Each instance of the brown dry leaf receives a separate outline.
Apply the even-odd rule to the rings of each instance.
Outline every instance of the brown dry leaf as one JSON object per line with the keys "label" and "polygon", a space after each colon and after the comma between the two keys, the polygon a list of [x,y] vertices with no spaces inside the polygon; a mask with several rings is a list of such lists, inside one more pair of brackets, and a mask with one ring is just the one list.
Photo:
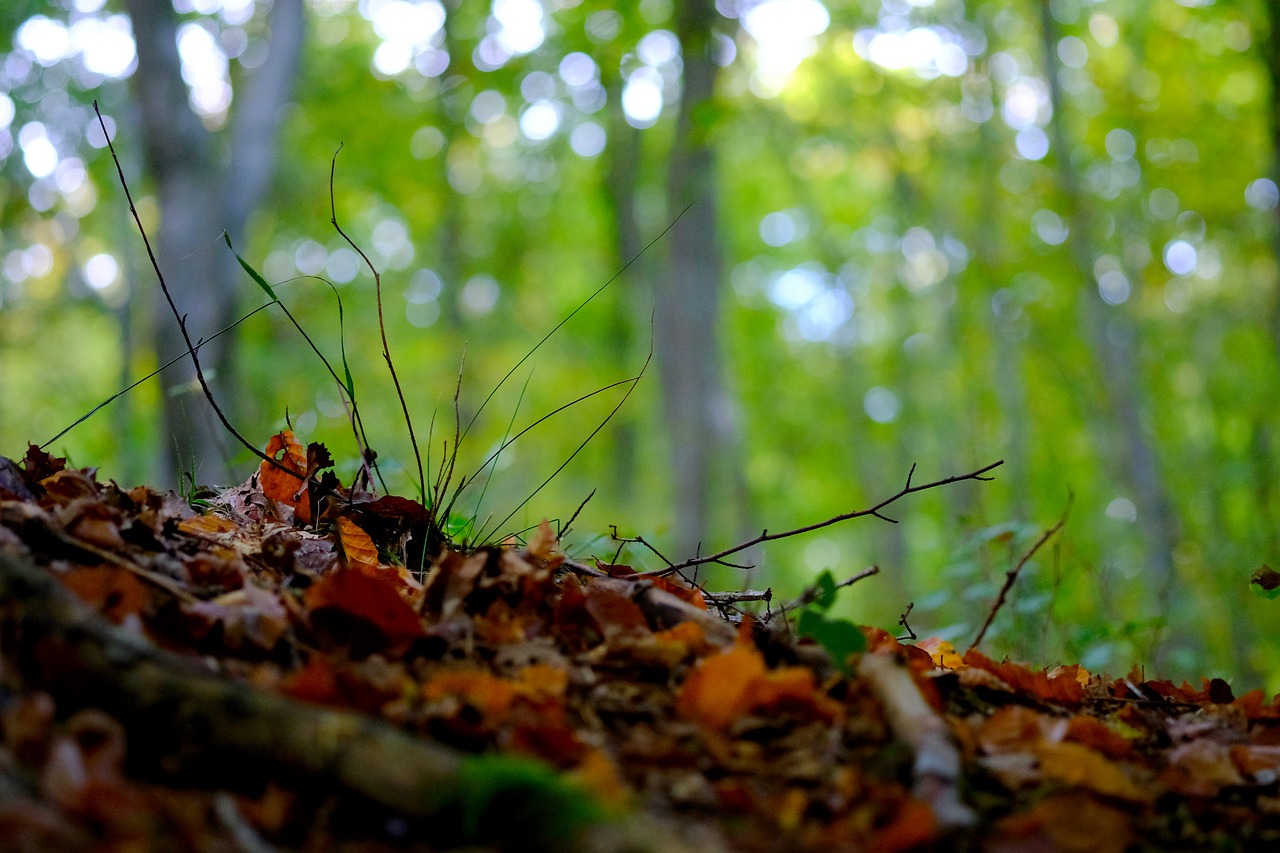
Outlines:
{"label": "brown dry leaf", "polygon": [[680,714],[711,729],[721,731],[742,715],[750,713],[789,712],[811,719],[835,720],[842,710],[838,703],[817,691],[816,679],[812,671],[803,667],[786,667],[771,671],[767,668],[762,655],[749,641],[740,641],[728,650],[704,659],[687,676],[677,696],[677,709]]}
{"label": "brown dry leaf", "polygon": [[277,643],[288,631],[288,612],[275,594],[251,583],[211,600],[182,605],[182,612],[188,616],[188,626],[193,636],[198,639],[205,637],[216,626],[222,627],[221,642],[227,649],[236,650],[251,648],[267,651],[274,649]]}
{"label": "brown dry leaf", "polygon": [[369,535],[350,519],[345,517],[339,517],[336,524],[339,544],[348,565],[354,568],[377,574],[380,566],[378,551]]}
{"label": "brown dry leaf", "polygon": [[1245,780],[1237,769],[1229,746],[1207,737],[1202,737],[1173,747],[1166,755],[1168,765],[1161,775],[1161,780],[1172,789],[1188,796],[1212,798],[1217,796],[1223,787],[1243,785]]}
{"label": "brown dry leaf", "polygon": [[630,596],[634,588],[631,582],[611,579],[596,579],[586,587],[585,608],[606,638],[629,636],[642,636],[650,633],[650,627],[642,609]]}
{"label": "brown dry leaf", "polygon": [[310,521],[310,509],[307,494],[307,453],[305,447],[298,442],[291,430],[285,429],[271,437],[265,451],[266,455],[277,461],[286,471],[265,461],[260,463],[258,475],[260,487],[267,498],[284,504],[294,509],[296,516],[305,523]]}
{"label": "brown dry leaf", "polygon": [[215,514],[211,513],[189,517],[179,522],[178,528],[184,532],[195,535],[209,535],[227,533],[235,531],[239,528],[238,524],[231,520]]}
{"label": "brown dry leaf", "polygon": [[1051,703],[1063,705],[1077,705],[1084,700],[1084,688],[1076,678],[1076,672],[1069,670],[1053,675],[1043,671],[1033,671],[1019,664],[1009,662],[997,663],[979,652],[971,649],[964,656],[963,660],[966,665],[992,673],[1018,692],[1031,695]]}

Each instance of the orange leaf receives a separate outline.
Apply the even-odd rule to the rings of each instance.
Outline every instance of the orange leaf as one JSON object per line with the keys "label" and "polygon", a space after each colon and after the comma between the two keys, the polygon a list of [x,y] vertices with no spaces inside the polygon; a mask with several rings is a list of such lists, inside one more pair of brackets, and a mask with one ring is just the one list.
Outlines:
{"label": "orange leaf", "polygon": [[77,567],[59,576],[61,581],[86,603],[97,609],[114,623],[121,623],[128,615],[140,613],[150,602],[150,590],[130,571],[120,568],[103,566],[93,568]]}
{"label": "orange leaf", "polygon": [[286,471],[263,460],[259,468],[259,483],[265,496],[294,508],[298,518],[305,522],[310,522],[310,508],[306,493],[307,479],[307,456],[305,448],[296,439],[291,430],[286,429],[272,436],[266,448],[266,455],[277,461]]}
{"label": "orange leaf", "polygon": [[677,701],[677,709],[682,715],[714,729],[722,729],[747,710],[748,692],[753,682],[766,673],[763,657],[753,646],[736,645],[726,651],[703,660],[692,670],[681,686]]}
{"label": "orange leaf", "polygon": [[484,671],[472,669],[460,669],[440,673],[422,686],[422,697],[428,701],[437,701],[449,696],[456,696],[481,712],[482,716],[492,722],[504,715],[517,696],[517,686],[513,683]]}
{"label": "orange leaf", "polygon": [[351,520],[345,517],[339,517],[337,523],[338,541],[348,564],[352,567],[376,574],[380,565],[377,549],[369,535]]}

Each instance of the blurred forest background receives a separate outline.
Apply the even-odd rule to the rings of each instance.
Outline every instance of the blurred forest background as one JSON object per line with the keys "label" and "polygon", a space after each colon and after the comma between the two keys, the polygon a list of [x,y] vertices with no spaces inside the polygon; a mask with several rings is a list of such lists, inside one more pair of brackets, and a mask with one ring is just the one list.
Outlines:
{"label": "blurred forest background", "polygon": [[[846,577],[874,563],[884,570],[842,598],[847,617],[892,629],[911,601],[911,628],[968,646],[1009,569],[1076,496],[1065,530],[1026,568],[984,649],[1036,662],[1184,677],[1227,675],[1240,686],[1280,689],[1276,604],[1251,597],[1247,579],[1260,564],[1280,562],[1280,335],[1275,4],[1202,0],[717,0],[474,0],[6,0],[0,25],[0,454],[19,458],[110,395],[184,350],[135,230],[90,103],[98,99],[174,295],[199,338],[268,302],[220,239],[224,229],[335,364],[339,358],[338,292],[362,418],[394,492],[416,495],[415,457],[381,353],[372,276],[330,223],[330,161],[338,222],[381,271],[386,329],[431,478],[453,424],[452,397],[462,360],[462,471],[475,471],[504,437],[568,401],[638,374],[653,344],[653,362],[626,404],[554,481],[520,506],[608,416],[630,386],[615,386],[530,432],[489,466],[458,506],[488,530],[516,531],[546,516],[563,520],[595,489],[567,544],[577,558],[613,556],[608,527],[645,538],[674,559],[871,505],[901,489],[914,462],[916,484],[1005,460],[995,477],[907,498],[890,513],[900,524],[864,519],[753,552],[754,571],[716,570],[711,583],[795,594],[823,568]],[[258,463],[220,432],[181,362],[113,403],[48,447],[125,485],[240,482]],[[302,441],[324,441],[349,482],[360,458],[336,384],[277,307],[257,313],[201,351],[216,392],[240,431],[262,446],[289,416]],[[676,225],[490,395],[511,366],[690,206]],[[655,556],[630,546],[619,561],[653,568]]]}

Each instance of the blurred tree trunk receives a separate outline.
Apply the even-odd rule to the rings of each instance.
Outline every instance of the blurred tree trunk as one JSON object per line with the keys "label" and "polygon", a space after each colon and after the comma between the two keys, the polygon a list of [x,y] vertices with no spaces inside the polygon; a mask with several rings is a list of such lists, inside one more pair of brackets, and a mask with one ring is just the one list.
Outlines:
{"label": "blurred tree trunk", "polygon": [[[711,55],[713,23],[719,18],[713,0],[689,0],[676,5],[675,25],[683,56],[683,90],[668,172],[667,209],[672,218],[692,203],[684,218],[670,233],[669,272],[659,291],[656,312],[657,358],[664,399],[676,492],[677,556],[685,556],[696,550],[710,531],[712,495],[722,496],[721,489],[739,491],[739,462],[735,457],[736,415],[723,381],[719,329],[720,297],[723,269],[719,231],[715,157],[709,137],[717,69]],[[731,509],[742,502],[744,495],[723,495]]]}
{"label": "blurred tree trunk", "polygon": [[[617,106],[611,113],[608,131],[608,170],[604,191],[614,224],[614,265],[618,270],[635,258],[636,263],[620,275],[613,288],[612,309],[609,324],[615,375],[622,376],[635,370],[636,330],[643,322],[648,312],[641,309],[642,284],[651,276],[644,275],[649,266],[648,257],[638,257],[644,246],[636,213],[637,188],[641,162],[641,141],[639,132],[628,124],[621,106],[621,81],[611,73],[605,80],[609,103]],[[628,406],[619,412],[620,421],[614,430],[615,438],[612,478],[618,485],[635,483],[638,440],[638,421]],[[621,488],[618,495],[623,500],[634,491],[629,488]]]}
{"label": "blurred tree trunk", "polygon": [[[1052,113],[1049,129],[1057,160],[1059,184],[1067,205],[1070,252],[1078,273],[1088,292],[1084,299],[1085,330],[1093,347],[1108,410],[1112,435],[1107,437],[1104,452],[1113,453],[1133,495],[1146,552],[1146,571],[1162,614],[1173,585],[1173,552],[1178,540],[1178,520],[1161,472],[1148,421],[1148,406],[1137,360],[1139,341],[1137,326],[1123,307],[1104,304],[1096,286],[1093,266],[1097,255],[1090,206],[1071,163],[1072,144],[1064,122],[1064,106],[1056,49],[1059,35],[1048,2],[1041,3],[1042,45]],[[1137,279],[1132,270],[1126,270],[1131,281]]]}
{"label": "blurred tree trunk", "polygon": [[[131,80],[141,108],[145,155],[159,203],[160,224],[152,234],[158,262],[178,311],[184,315],[193,341],[207,338],[236,319],[238,284],[244,275],[219,238],[224,229],[241,249],[249,216],[259,206],[275,171],[277,138],[281,111],[291,97],[305,31],[303,0],[275,0],[268,22],[271,34],[267,58],[236,89],[231,125],[219,135],[208,130],[189,104],[176,43],[178,20],[170,0],[126,0],[137,47],[138,69]],[[171,483],[188,474],[198,482],[227,483],[233,479],[229,458],[236,451],[194,381],[194,370],[188,360],[165,370],[163,382],[167,460],[159,481]],[[200,351],[201,366],[224,412],[235,412],[234,333],[207,343]],[[157,294],[157,349],[162,362],[186,348],[167,302]],[[250,440],[267,437],[251,434]]]}

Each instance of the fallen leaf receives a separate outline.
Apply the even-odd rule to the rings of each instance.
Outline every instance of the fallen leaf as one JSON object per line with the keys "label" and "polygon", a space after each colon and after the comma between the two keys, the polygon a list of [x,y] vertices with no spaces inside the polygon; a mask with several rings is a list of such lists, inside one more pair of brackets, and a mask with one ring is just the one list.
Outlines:
{"label": "fallen leaf", "polygon": [[268,498],[291,507],[298,518],[305,523],[310,522],[310,509],[307,497],[307,451],[297,440],[291,430],[285,429],[271,437],[264,453],[278,463],[279,467],[264,460],[260,463],[258,477],[263,494]]}
{"label": "fallen leaf", "polygon": [[380,564],[378,551],[369,535],[350,519],[345,517],[339,517],[336,524],[339,544],[348,565],[358,569],[377,574]]}

